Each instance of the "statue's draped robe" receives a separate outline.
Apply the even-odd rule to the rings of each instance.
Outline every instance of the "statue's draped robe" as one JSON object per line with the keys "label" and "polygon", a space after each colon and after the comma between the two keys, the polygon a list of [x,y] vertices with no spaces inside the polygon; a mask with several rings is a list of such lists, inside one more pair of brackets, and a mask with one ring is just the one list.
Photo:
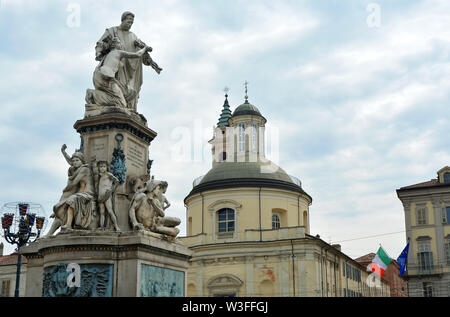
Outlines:
{"label": "statue's draped robe", "polygon": [[103,65],[104,58],[96,68],[94,72],[93,79],[95,90],[92,92],[94,101],[97,105],[106,106],[113,106],[127,108],[127,104],[124,93],[128,90],[115,78],[105,79],[101,72],[101,68]]}
{"label": "statue's draped robe", "polygon": [[[71,176],[69,176],[67,185],[63,192],[59,202],[52,208],[56,216],[61,220],[64,225],[67,221],[67,210],[69,206],[73,208],[74,212],[74,228],[82,228],[87,229],[90,225],[94,216],[95,209],[94,192],[93,180],[91,171],[87,165],[82,165],[82,166],[74,170]],[[83,192],[79,192],[81,182],[85,183],[85,189]]]}
{"label": "statue's draped robe", "polygon": [[[124,95],[127,102],[127,107],[136,112],[136,106],[141,86],[143,81],[142,71],[142,64],[151,65],[151,60],[147,52],[142,58],[132,58],[134,59],[123,58],[120,64],[116,77],[124,90]],[[112,27],[107,29],[96,45],[96,59],[100,61],[104,58],[109,51],[109,47],[104,44],[108,42],[108,36],[111,40],[116,35],[119,39],[123,46],[123,51],[136,52],[141,48],[135,45],[135,41],[139,41],[135,34],[129,31],[122,30],[118,27]]]}

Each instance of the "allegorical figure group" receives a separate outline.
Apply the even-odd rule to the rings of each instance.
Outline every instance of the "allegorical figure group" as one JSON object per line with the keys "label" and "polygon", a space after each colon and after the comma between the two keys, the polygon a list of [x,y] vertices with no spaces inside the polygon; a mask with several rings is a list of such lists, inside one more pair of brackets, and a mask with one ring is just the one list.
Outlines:
{"label": "allegorical figure group", "polygon": [[[60,150],[70,166],[68,172],[68,181],[59,202],[53,208],[53,213],[50,217],[55,218],[48,235],[53,235],[58,228],[65,230],[70,229],[92,230],[99,229],[108,230],[107,219],[116,232],[121,231],[117,221],[117,217],[114,205],[114,197],[119,184],[117,177],[110,173],[108,163],[104,161],[98,161],[94,159],[87,165],[82,151],[77,151],[70,157],[65,151],[67,147],[63,145]],[[180,231],[177,227],[181,222],[179,218],[165,216],[165,210],[171,205],[165,196],[168,185],[166,181],[155,180],[153,177],[145,183],[142,189],[137,190],[132,197],[128,213],[131,226],[133,230],[146,230],[172,237],[176,237]]]}

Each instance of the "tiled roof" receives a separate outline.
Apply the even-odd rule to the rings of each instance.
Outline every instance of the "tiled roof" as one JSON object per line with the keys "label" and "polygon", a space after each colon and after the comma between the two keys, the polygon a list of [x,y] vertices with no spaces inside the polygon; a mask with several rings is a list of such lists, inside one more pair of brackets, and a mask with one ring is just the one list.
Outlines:
{"label": "tiled roof", "polygon": [[[14,254],[4,256],[0,256],[0,266],[11,265],[16,265],[17,263],[17,252],[13,253]],[[22,259],[22,263],[27,263],[27,260],[23,255]]]}
{"label": "tiled roof", "polygon": [[426,187],[430,187],[446,185],[448,184],[443,184],[439,183],[438,179],[430,179],[432,180],[428,181],[412,185],[407,186],[400,188],[400,190],[411,189],[422,188]]}
{"label": "tiled roof", "polygon": [[375,257],[375,253],[370,253],[355,259],[355,261],[359,262],[360,263],[365,263],[372,262],[373,258]]}

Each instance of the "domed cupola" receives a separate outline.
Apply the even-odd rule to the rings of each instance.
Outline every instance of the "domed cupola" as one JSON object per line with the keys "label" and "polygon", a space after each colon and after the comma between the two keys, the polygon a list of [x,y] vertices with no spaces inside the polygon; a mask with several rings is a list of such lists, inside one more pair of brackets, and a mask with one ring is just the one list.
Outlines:
{"label": "domed cupola", "polygon": [[233,113],[231,117],[232,118],[234,118],[238,116],[246,115],[257,116],[262,118],[264,123],[268,122],[267,121],[262,115],[258,108],[255,106],[249,103],[248,99],[247,90],[247,83],[246,81],[245,96],[245,102],[237,107]]}
{"label": "domed cupola", "polygon": [[260,187],[281,188],[302,194],[311,199],[309,195],[304,192],[298,179],[289,175],[280,167],[266,158],[264,137],[266,120],[257,107],[249,103],[247,93],[247,84],[245,90],[245,101],[231,113],[228,101],[228,94],[225,95],[225,102],[217,126],[214,130],[214,136],[209,142],[212,146],[212,168],[208,173],[194,182],[194,188],[188,196],[208,190],[238,187]]}

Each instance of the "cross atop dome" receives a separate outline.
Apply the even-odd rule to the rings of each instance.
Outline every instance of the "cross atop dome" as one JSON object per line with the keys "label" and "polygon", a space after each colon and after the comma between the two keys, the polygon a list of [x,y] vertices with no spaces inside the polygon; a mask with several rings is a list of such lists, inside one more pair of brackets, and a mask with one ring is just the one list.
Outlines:
{"label": "cross atop dome", "polygon": [[245,103],[248,103],[248,86],[249,82],[247,80],[244,82],[245,92]]}

